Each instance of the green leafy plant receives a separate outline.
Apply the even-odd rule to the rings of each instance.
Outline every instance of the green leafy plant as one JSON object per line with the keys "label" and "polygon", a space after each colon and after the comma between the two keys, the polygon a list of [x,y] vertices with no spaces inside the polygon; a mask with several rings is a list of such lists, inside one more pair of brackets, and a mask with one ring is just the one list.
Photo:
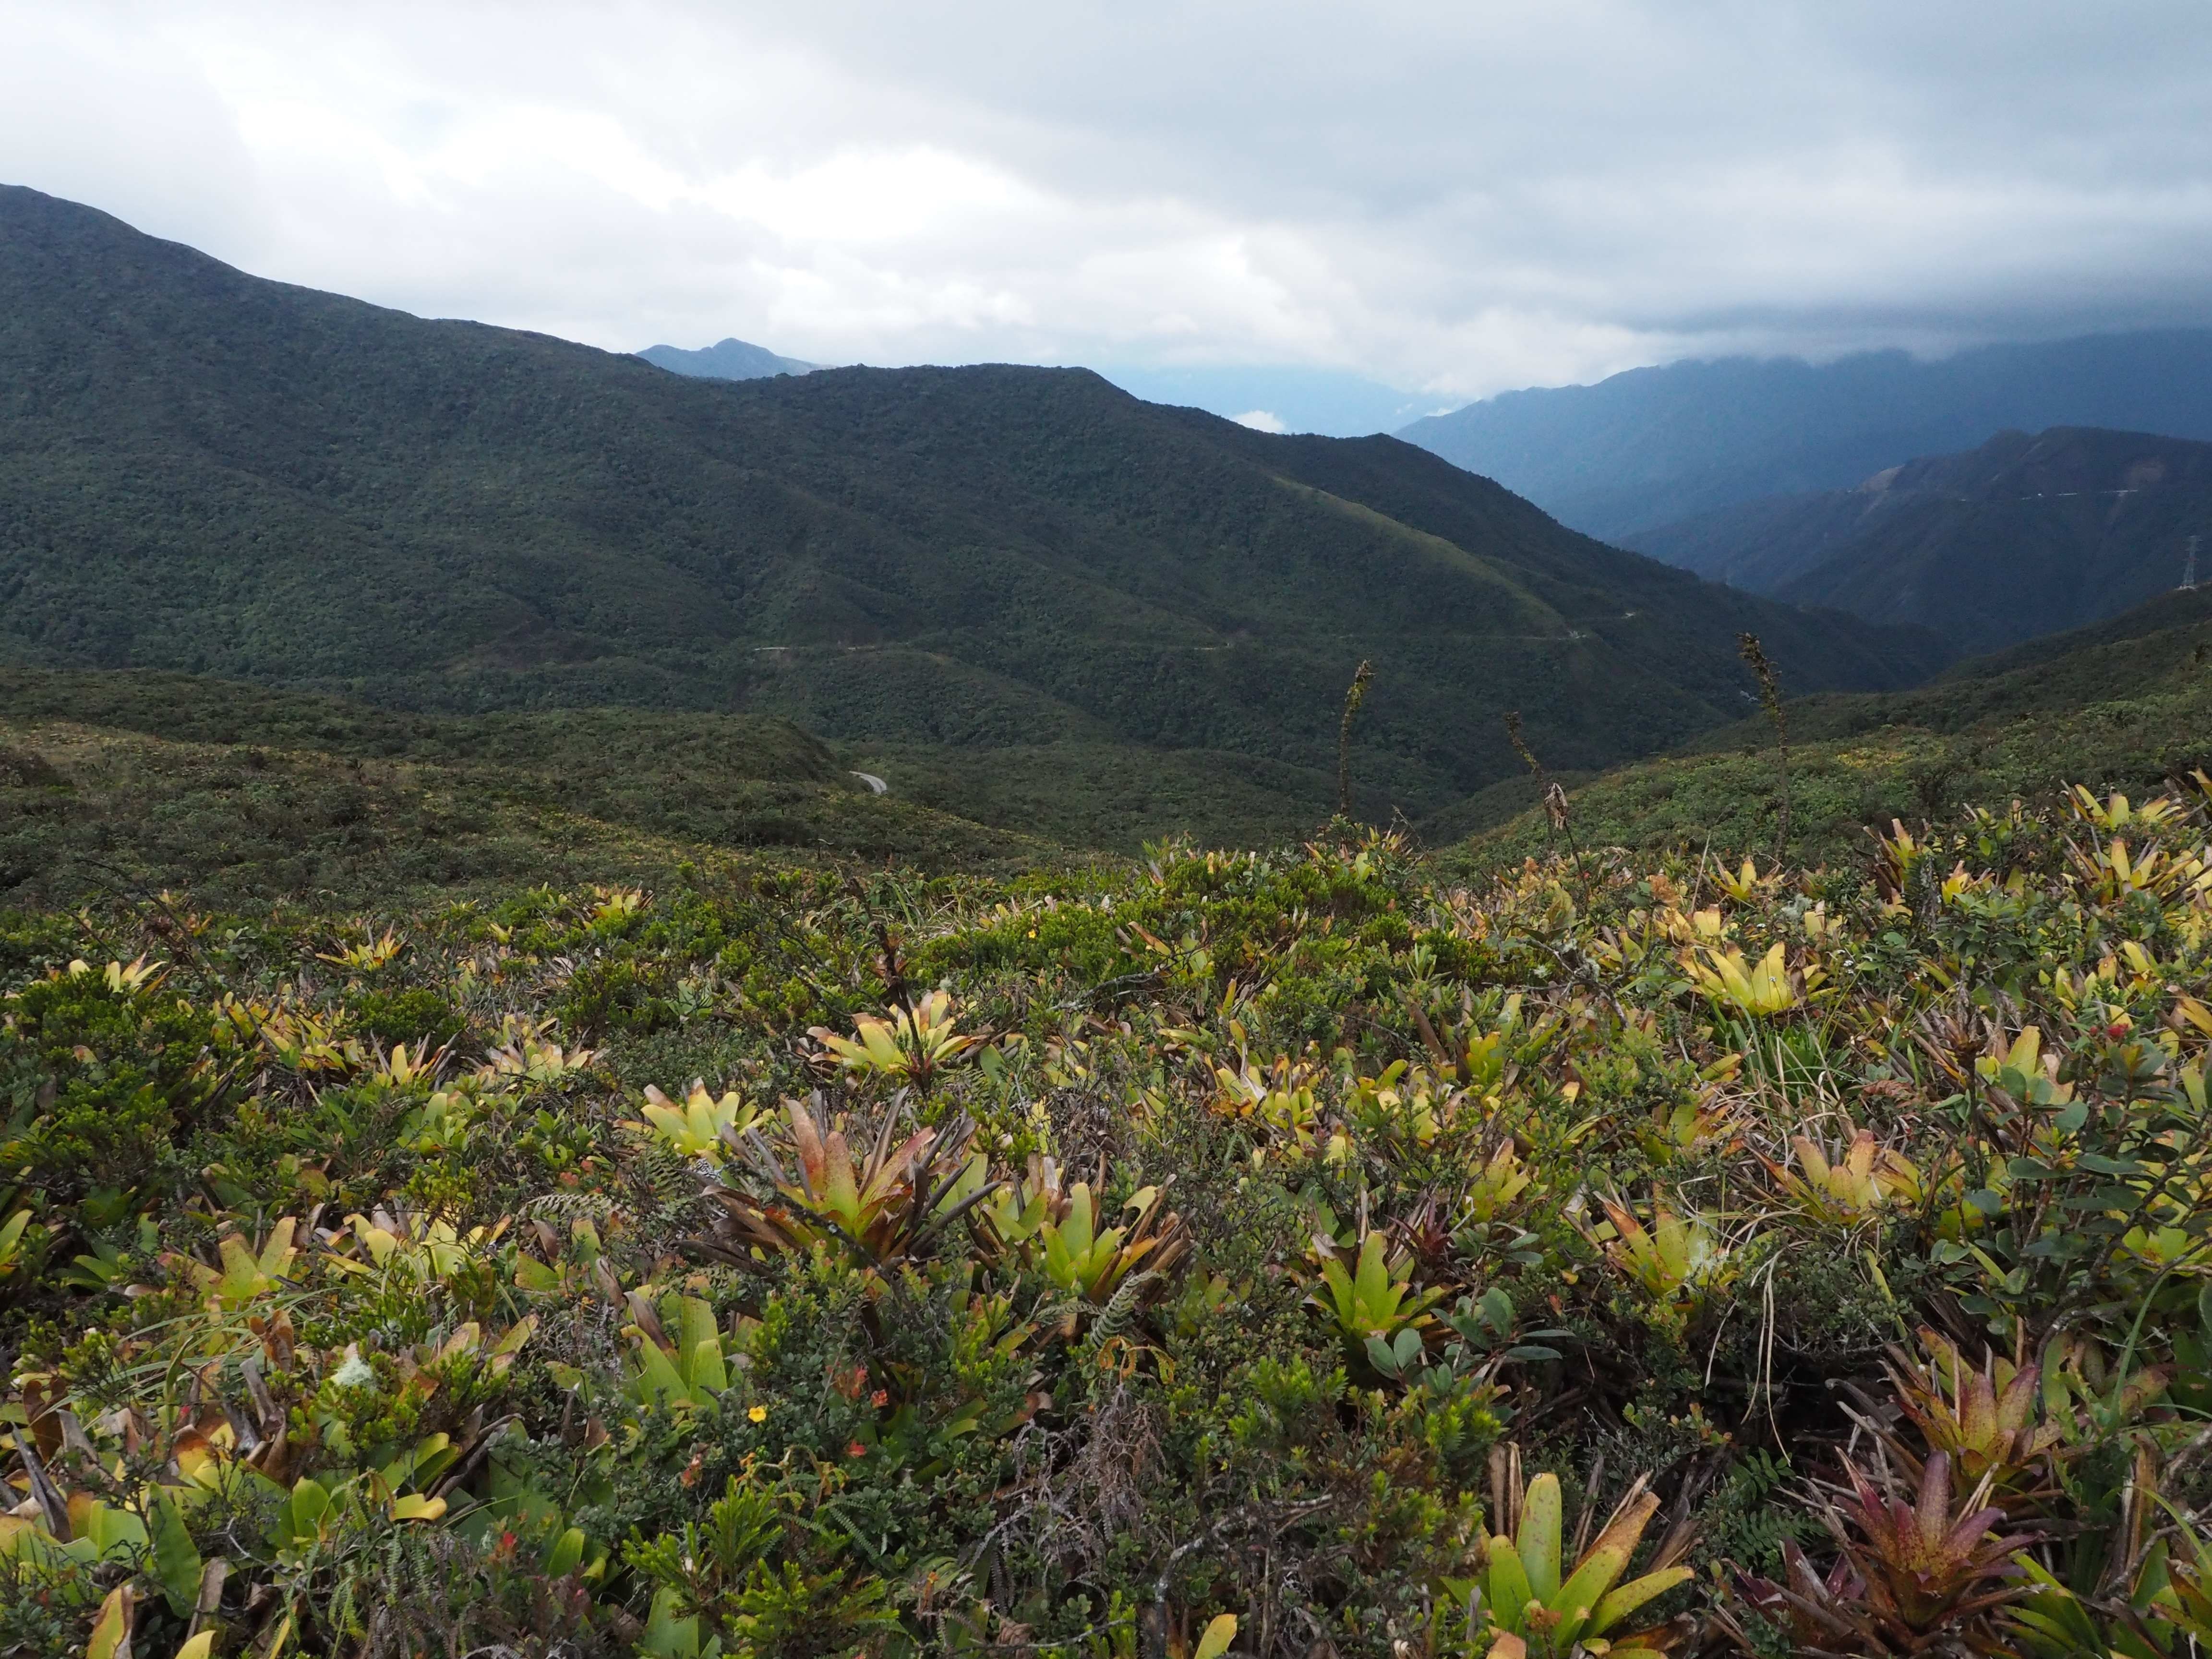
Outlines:
{"label": "green leafy plant", "polygon": [[920,1256],[992,1194],[983,1163],[968,1152],[973,1127],[959,1120],[943,1129],[925,1127],[895,1142],[899,1111],[889,1111],[867,1155],[855,1163],[844,1127],[823,1127],[812,1107],[795,1102],[787,1107],[786,1130],[761,1162],[708,1188],[704,1195],[718,1207],[714,1237],[700,1243],[728,1260],[744,1263],[753,1251],[776,1252],[828,1246],[876,1267]]}
{"label": "green leafy plant", "polygon": [[629,1301],[634,1323],[625,1330],[635,1346],[637,1369],[629,1381],[628,1392],[642,1404],[663,1401],[674,1407],[696,1407],[708,1404],[730,1386],[720,1334],[711,1306],[697,1297],[670,1295],[656,1310],[643,1297],[634,1292]]}
{"label": "green leafy plant", "polygon": [[878,1075],[927,1090],[939,1072],[958,1062],[979,1044],[981,1038],[957,1031],[951,997],[941,989],[927,993],[909,1006],[895,1010],[888,1020],[863,1016],[856,1021],[856,1036],[848,1039],[819,1026],[810,1031],[845,1072],[863,1075]]}
{"label": "green leafy plant", "polygon": [[1486,1547],[1486,1576],[1469,1590],[1470,1623],[1485,1629],[1491,1659],[1526,1659],[1527,1655],[1566,1656],[1607,1640],[1607,1653],[1632,1659],[1661,1654],[1675,1643],[1676,1633],[1661,1626],[1608,1637],[1628,1617],[1694,1577],[1689,1568],[1660,1561],[1635,1579],[1621,1579],[1659,1503],[1639,1479],[1587,1547],[1568,1561],[1563,1549],[1564,1499],[1558,1477],[1547,1472],[1527,1484],[1512,1535],[1493,1534]]}
{"label": "green leafy plant", "polygon": [[1052,1283],[1098,1304],[1110,1300],[1141,1266],[1156,1273],[1168,1271],[1184,1253],[1178,1218],[1164,1208],[1160,1188],[1146,1188],[1132,1195],[1123,1207],[1137,1212],[1130,1227],[1100,1227],[1090,1186],[1079,1182],[1069,1189],[1063,1215],[1043,1220],[1036,1230],[1038,1267]]}
{"label": "green leafy plant", "polygon": [[681,1533],[651,1540],[634,1539],[624,1549],[625,1562],[657,1589],[642,1648],[655,1659],[714,1659],[714,1656],[834,1651],[868,1644],[896,1622],[882,1583],[848,1566],[840,1540],[805,1524],[796,1511],[795,1494],[744,1483],[733,1476],[702,1523],[687,1522]]}
{"label": "green leafy plant", "polygon": [[1310,1303],[1330,1319],[1355,1351],[1363,1351],[1369,1341],[1382,1342],[1396,1355],[1397,1345],[1409,1338],[1418,1348],[1421,1330],[1431,1322],[1428,1310],[1446,1294],[1440,1287],[1415,1291],[1409,1278],[1401,1276],[1401,1268],[1389,1260],[1382,1235],[1370,1231],[1359,1243],[1353,1266],[1349,1270],[1334,1249],[1321,1261],[1322,1287],[1308,1297]]}
{"label": "green leafy plant", "polygon": [[686,1158],[701,1158],[718,1164],[738,1148],[741,1138],[760,1117],[759,1110],[731,1090],[716,1099],[702,1081],[695,1079],[684,1105],[678,1107],[654,1086],[647,1085],[642,1126],[672,1150]]}
{"label": "green leafy plant", "polygon": [[1694,1211],[1685,1216],[1662,1200],[1653,1200],[1648,1225],[1625,1201],[1607,1199],[1601,1203],[1611,1235],[1599,1239],[1607,1256],[1648,1295],[1654,1312],[1665,1324],[1680,1325],[1702,1307],[1707,1299],[1733,1283],[1742,1272],[1748,1248],[1727,1240],[1713,1217]]}

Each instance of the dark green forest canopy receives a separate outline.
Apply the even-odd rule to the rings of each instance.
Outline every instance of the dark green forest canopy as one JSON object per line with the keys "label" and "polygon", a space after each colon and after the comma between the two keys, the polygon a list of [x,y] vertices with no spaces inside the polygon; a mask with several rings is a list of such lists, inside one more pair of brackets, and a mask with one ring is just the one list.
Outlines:
{"label": "dark green forest canopy", "polygon": [[32,665],[185,669],[453,710],[611,702],[785,714],[827,738],[883,745],[1133,744],[1218,751],[1332,774],[1337,708],[1354,664],[1371,657],[1379,674],[1356,736],[1376,811],[1436,807],[1510,769],[1497,716],[1518,706],[1540,750],[1560,765],[1596,766],[1660,748],[1740,713],[1748,690],[1732,638],[1756,629],[1796,689],[1880,689],[1923,678],[1943,657],[1929,636],[1805,614],[1717,588],[1567,532],[1510,493],[1394,440],[1283,439],[1132,399],[1087,372],[1009,368],[836,371],[744,384],[682,379],[633,358],[473,323],[436,322],[252,277],[84,209],[13,188],[0,201],[0,652]]}

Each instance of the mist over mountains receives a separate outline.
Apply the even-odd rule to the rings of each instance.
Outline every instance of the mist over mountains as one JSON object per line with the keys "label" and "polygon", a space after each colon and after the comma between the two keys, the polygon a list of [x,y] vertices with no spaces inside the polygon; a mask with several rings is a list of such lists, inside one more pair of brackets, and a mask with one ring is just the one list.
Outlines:
{"label": "mist over mountains", "polygon": [[[2194,4],[1224,5],[77,5],[0,1],[0,1659],[2212,1659],[2212,8]],[[1757,349],[1842,360],[1682,362],[1575,387],[1627,364]],[[1927,362],[1874,347],[2014,341]]]}

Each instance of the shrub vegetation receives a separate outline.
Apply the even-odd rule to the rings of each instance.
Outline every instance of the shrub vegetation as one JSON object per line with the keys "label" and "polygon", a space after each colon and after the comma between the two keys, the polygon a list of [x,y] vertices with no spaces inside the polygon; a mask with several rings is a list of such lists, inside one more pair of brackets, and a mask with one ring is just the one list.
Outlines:
{"label": "shrub vegetation", "polygon": [[641,887],[511,888],[465,902],[216,912],[178,895],[0,922],[0,1273],[15,1499],[0,1522],[0,1653],[635,1655],[1046,1654],[1085,1659],[1410,1654],[2187,1653],[2212,1636],[2210,1199],[2207,1193],[2212,783],[2143,802],[2079,794],[2064,812],[1978,811],[1810,870],[1594,848],[1458,885],[1395,839],[1339,825],[1294,854],[1165,848],[1130,866],[930,878],[738,861]]}

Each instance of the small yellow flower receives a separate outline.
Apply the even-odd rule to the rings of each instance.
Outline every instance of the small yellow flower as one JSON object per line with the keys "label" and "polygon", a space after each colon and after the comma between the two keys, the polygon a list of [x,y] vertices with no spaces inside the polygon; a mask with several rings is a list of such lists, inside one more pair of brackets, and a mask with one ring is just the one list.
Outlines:
{"label": "small yellow flower", "polygon": [[768,1409],[763,1405],[755,1405],[748,1411],[748,1418],[752,1423],[758,1424],[765,1421],[768,1415]]}

